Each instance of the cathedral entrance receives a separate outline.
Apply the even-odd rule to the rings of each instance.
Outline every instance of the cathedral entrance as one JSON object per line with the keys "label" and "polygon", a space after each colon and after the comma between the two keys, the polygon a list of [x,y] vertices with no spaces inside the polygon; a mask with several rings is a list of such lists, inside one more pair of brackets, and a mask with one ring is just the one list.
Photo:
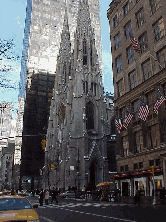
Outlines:
{"label": "cathedral entrance", "polygon": [[94,185],[95,185],[95,164],[93,161],[92,163],[89,170],[90,170],[90,183]]}
{"label": "cathedral entrance", "polygon": [[92,187],[95,187],[97,183],[97,172],[98,166],[96,161],[94,160],[91,164],[89,169],[90,173],[90,183]]}

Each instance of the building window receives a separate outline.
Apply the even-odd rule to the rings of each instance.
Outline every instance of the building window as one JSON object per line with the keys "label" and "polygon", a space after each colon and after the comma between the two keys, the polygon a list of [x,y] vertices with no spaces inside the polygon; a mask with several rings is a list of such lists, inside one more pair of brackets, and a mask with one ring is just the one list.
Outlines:
{"label": "building window", "polygon": [[138,39],[138,41],[140,45],[141,53],[145,52],[148,47],[148,43],[147,34],[146,32],[142,34]]}
{"label": "building window", "polygon": [[79,50],[79,41],[77,39],[77,58],[78,60]]}
{"label": "building window", "polygon": [[121,95],[122,97],[122,93],[124,89],[123,79],[122,79],[118,82],[117,83],[117,89],[118,99]]}
{"label": "building window", "polygon": [[117,72],[118,74],[122,69],[122,55],[118,55],[120,56],[116,57],[115,61]]}
{"label": "building window", "polygon": [[123,8],[123,15],[124,17],[128,14],[129,10],[129,3],[127,2]]}
{"label": "building window", "polygon": [[120,38],[120,34],[118,32],[118,34],[114,36],[114,48],[115,50],[119,48],[121,45]]}
{"label": "building window", "polygon": [[110,123],[111,127],[111,134],[115,134],[115,119],[113,117],[111,120],[111,125]]}
{"label": "building window", "polygon": [[146,98],[147,102],[146,100],[148,106],[151,111],[150,114],[152,114],[154,109],[154,105],[156,101],[156,91],[151,91],[153,92],[148,92],[150,93],[146,94]]}
{"label": "building window", "polygon": [[136,20],[136,24],[137,28],[138,28],[143,25],[144,21],[145,23],[144,16],[143,8],[142,8],[135,14]]}
{"label": "building window", "polygon": [[126,39],[130,39],[130,34],[129,36],[130,32],[132,35],[131,21],[129,21],[124,27],[124,34]]}
{"label": "building window", "polygon": [[5,136],[6,135],[6,131],[1,131],[1,136]]}
{"label": "building window", "polygon": [[83,65],[87,65],[87,43],[85,39],[83,41]]}
{"label": "building window", "polygon": [[83,83],[83,92],[86,94],[88,94],[88,82],[86,81],[84,82]]}
{"label": "building window", "polygon": [[128,172],[128,165],[125,165],[125,172]]}
{"label": "building window", "polygon": [[150,160],[149,162],[149,166],[154,166],[154,160]]}
{"label": "building window", "polygon": [[120,172],[124,172],[124,166],[121,166],[120,168]]}
{"label": "building window", "polygon": [[128,63],[129,65],[134,59],[134,51],[132,46],[129,46],[126,50],[127,57]]}
{"label": "building window", "polygon": [[134,166],[134,170],[138,169],[138,163],[135,163]]}
{"label": "building window", "polygon": [[66,72],[67,72],[66,67],[66,63],[63,68],[64,81],[65,84],[66,82],[66,77],[67,79]]}
{"label": "building window", "polygon": [[140,107],[140,100],[137,100],[133,102],[132,105],[133,116],[133,120],[137,120],[138,118],[138,111]]}
{"label": "building window", "polygon": [[139,162],[139,169],[143,169],[143,162]]}
{"label": "building window", "polygon": [[94,106],[92,102],[88,102],[86,105],[86,117],[87,119],[86,124],[86,128],[89,129],[94,129]]}
{"label": "building window", "polygon": [[151,9],[151,14],[153,14],[160,6],[159,1],[161,0],[149,0],[150,5]]}
{"label": "building window", "polygon": [[156,159],[155,162],[156,162],[156,166],[160,166],[160,159]]}
{"label": "building window", "polygon": [[93,43],[94,42],[90,41],[90,58],[91,66],[93,66]]}
{"label": "building window", "polygon": [[98,84],[94,83],[94,93],[96,97],[96,91],[97,85]]}
{"label": "building window", "polygon": [[134,132],[133,135],[133,143],[134,149],[134,153],[137,153],[138,152],[137,147],[137,143],[136,134],[138,133]]}
{"label": "building window", "polygon": [[145,81],[151,77],[152,75],[152,73],[150,60],[149,58],[148,60],[143,63],[142,62],[142,67],[143,77],[144,81]]}
{"label": "building window", "polygon": [[129,76],[130,90],[131,90],[137,86],[136,72],[134,69],[130,74],[129,72]]}
{"label": "building window", "polygon": [[113,19],[113,27],[115,28],[118,24],[118,15],[116,14]]}
{"label": "building window", "polygon": [[155,22],[153,26],[154,30],[155,38],[156,41],[160,40],[165,34],[165,32],[163,18],[161,18],[156,22]]}
{"label": "building window", "polygon": [[161,67],[162,66],[162,68],[166,68],[166,47],[162,49],[157,53],[157,58],[159,62],[161,66],[158,67],[160,67],[161,70]]}

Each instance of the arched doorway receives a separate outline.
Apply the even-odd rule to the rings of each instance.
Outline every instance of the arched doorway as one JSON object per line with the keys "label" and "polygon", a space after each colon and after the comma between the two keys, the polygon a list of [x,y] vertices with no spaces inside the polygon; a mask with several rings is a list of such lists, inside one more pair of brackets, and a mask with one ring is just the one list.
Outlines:
{"label": "arched doorway", "polygon": [[92,187],[96,186],[97,178],[98,165],[96,160],[93,160],[89,168],[90,174],[90,183]]}

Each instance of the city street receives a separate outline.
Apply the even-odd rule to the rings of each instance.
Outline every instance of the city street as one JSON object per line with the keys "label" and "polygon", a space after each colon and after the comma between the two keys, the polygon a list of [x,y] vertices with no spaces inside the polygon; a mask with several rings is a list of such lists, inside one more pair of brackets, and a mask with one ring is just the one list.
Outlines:
{"label": "city street", "polygon": [[[40,222],[47,222],[45,221],[54,222],[70,221],[75,222],[89,222],[93,221],[98,222],[127,221],[136,221],[140,222],[149,221],[165,221],[165,214],[166,206],[156,206],[158,207],[148,206],[149,207],[131,205],[125,204],[116,204],[108,202],[87,202],[83,200],[67,199],[58,198],[59,203],[57,204],[55,203],[47,205],[43,204],[43,206],[39,206],[36,210],[40,218]],[[28,197],[28,198],[32,204],[38,204],[38,197]],[[50,199],[49,202],[50,203]]]}

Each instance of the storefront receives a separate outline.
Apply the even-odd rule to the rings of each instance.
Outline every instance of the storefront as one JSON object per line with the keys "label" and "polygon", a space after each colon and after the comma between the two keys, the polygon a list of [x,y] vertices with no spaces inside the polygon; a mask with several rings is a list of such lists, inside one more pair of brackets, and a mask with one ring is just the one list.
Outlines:
{"label": "storefront", "polygon": [[[163,175],[157,175],[159,176],[154,176],[155,190],[158,191],[165,186],[164,185]],[[153,191],[152,193],[153,187],[153,181],[151,178],[150,185],[150,196],[153,196]]]}
{"label": "storefront", "polygon": [[141,195],[146,196],[146,177],[142,177],[138,178],[134,178],[134,195],[138,189],[139,190],[141,191]]}
{"label": "storefront", "polygon": [[121,180],[120,183],[121,192],[121,196],[131,196],[131,183],[130,179],[123,179],[125,180]]}
{"label": "storefront", "polygon": [[[136,190],[140,190],[141,192],[141,196],[153,196],[153,178],[150,170],[146,170],[146,171],[133,172],[128,174],[121,174],[115,175],[111,178],[114,178],[115,180],[116,187],[121,190],[121,196],[131,196],[135,195]],[[162,169],[157,169],[153,172],[155,173],[154,179],[155,183],[155,190],[156,188],[158,195],[159,193],[161,188],[164,187],[164,182],[162,173]]]}

